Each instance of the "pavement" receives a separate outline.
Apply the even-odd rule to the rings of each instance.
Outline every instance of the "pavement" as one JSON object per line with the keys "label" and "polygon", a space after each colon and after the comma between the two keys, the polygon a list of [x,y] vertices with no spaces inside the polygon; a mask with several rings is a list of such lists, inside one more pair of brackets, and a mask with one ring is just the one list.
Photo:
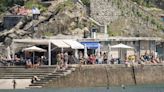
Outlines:
{"label": "pavement", "polygon": [[[24,89],[29,86],[30,83],[31,85],[31,79],[15,79],[16,83],[16,89]],[[0,79],[0,89],[13,89],[13,79]]]}

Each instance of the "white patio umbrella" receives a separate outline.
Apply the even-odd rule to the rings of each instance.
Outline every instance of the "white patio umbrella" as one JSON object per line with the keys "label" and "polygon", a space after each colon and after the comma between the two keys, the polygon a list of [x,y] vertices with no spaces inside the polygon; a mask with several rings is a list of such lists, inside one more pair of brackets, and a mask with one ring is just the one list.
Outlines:
{"label": "white patio umbrella", "polygon": [[33,52],[33,64],[34,62],[35,52],[46,52],[47,50],[34,46],[30,47],[22,49],[22,51],[26,51]]}
{"label": "white patio umbrella", "polygon": [[23,51],[36,52],[46,52],[47,50],[34,46],[31,47],[25,48],[21,51]]}
{"label": "white patio umbrella", "polygon": [[132,47],[121,43],[116,45],[111,46],[111,48],[116,48],[129,49],[135,49]]}
{"label": "white patio umbrella", "polygon": [[75,49],[75,56],[78,60],[79,59],[78,50],[79,49]]}
{"label": "white patio umbrella", "polygon": [[132,47],[121,43],[116,45],[110,46],[110,48],[114,48],[119,50],[121,60],[122,58],[122,49],[135,49]]}

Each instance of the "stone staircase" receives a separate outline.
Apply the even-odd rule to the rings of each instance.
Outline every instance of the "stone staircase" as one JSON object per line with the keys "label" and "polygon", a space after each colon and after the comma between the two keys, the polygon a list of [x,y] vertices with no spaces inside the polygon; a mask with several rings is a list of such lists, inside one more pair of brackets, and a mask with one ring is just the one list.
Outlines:
{"label": "stone staircase", "polygon": [[68,76],[66,75],[71,74],[71,72],[75,71],[75,68],[71,67],[66,68],[68,69],[62,70],[56,70],[53,72],[49,74],[43,78],[38,81],[37,81],[34,83],[29,85],[29,88],[40,88],[45,86],[43,85],[45,85],[51,81],[57,80],[58,79],[64,76]]}
{"label": "stone staircase", "polygon": [[33,83],[29,85],[30,86],[25,88],[40,88],[45,86],[43,85],[45,85],[51,81],[56,80],[62,77],[63,76],[67,76],[65,75],[71,74],[71,72],[75,71],[75,68],[71,66],[70,65],[67,69],[63,70],[57,70],[56,66],[42,66],[36,69],[30,68],[28,68],[28,69],[23,66],[13,66],[9,67],[5,66],[6,67],[0,67],[0,79],[29,79],[31,80],[33,76],[37,76],[40,80]]}
{"label": "stone staircase", "polygon": [[12,66],[14,67],[0,67],[0,73],[1,71],[0,75],[0,79],[30,79],[34,76],[39,76],[37,77],[42,78],[47,75],[53,72],[55,68],[56,67],[41,67],[36,69],[30,68],[27,69],[23,66],[14,66],[16,67]]}

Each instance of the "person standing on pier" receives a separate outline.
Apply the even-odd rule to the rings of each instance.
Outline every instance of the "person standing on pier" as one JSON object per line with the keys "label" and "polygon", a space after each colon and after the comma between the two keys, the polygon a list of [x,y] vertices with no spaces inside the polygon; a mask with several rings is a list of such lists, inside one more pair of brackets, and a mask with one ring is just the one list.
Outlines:
{"label": "person standing on pier", "polygon": [[64,54],[64,68],[66,69],[68,66],[68,53],[66,51]]}
{"label": "person standing on pier", "polygon": [[15,79],[12,81],[13,85],[13,89],[16,89],[16,80]]}

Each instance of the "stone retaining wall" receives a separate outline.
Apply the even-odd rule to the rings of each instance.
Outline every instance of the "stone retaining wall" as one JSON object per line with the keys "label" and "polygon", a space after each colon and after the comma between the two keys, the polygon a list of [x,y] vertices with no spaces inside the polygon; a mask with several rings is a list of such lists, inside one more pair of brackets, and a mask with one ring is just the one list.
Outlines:
{"label": "stone retaining wall", "polygon": [[91,4],[90,5],[91,17],[95,19],[97,21],[102,24],[109,24],[110,22],[115,20],[119,18],[118,17],[121,15],[121,11],[114,5],[113,4],[112,2],[114,1],[108,0],[90,0]]}
{"label": "stone retaining wall", "polygon": [[114,66],[108,65],[86,65],[88,66],[83,66],[80,68],[76,69],[76,71],[72,73],[72,74],[56,80],[49,83],[50,84],[45,86],[48,87],[98,87],[115,86],[119,86],[123,84],[126,85],[135,85],[135,79],[137,84],[137,85],[142,84],[157,84],[164,83],[164,79],[163,75],[164,71],[164,66],[162,65],[147,65],[142,68],[140,65],[134,67],[134,73],[132,67],[128,67],[128,68],[123,65],[112,65]]}

